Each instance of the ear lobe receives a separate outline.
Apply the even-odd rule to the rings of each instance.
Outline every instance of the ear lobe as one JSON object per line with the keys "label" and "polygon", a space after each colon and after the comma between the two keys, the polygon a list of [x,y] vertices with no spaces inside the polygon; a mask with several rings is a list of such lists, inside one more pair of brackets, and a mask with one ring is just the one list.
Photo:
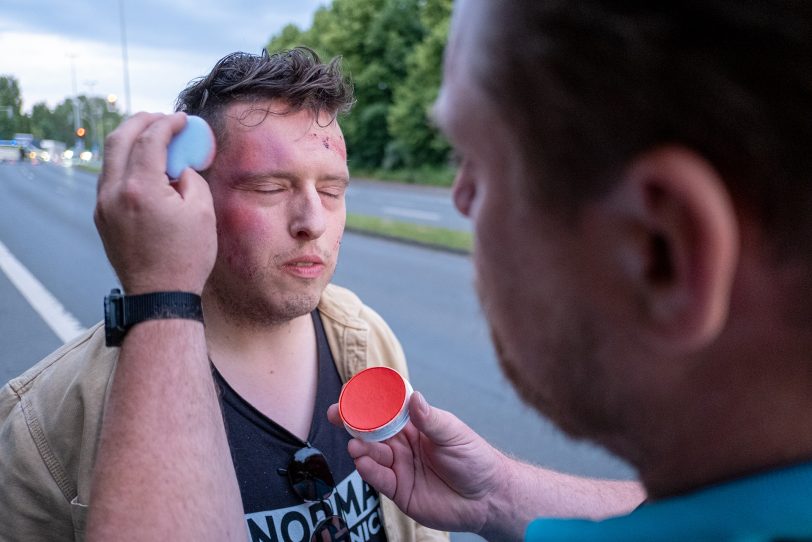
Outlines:
{"label": "ear lobe", "polygon": [[639,156],[629,167],[622,183],[621,191],[627,199],[625,208],[637,216],[632,219],[639,225],[635,242],[642,268],[637,271],[638,290],[642,295],[645,326],[651,338],[672,349],[693,350],[702,347],[715,338],[726,322],[731,291],[738,261],[739,232],[736,214],[728,192],[717,172],[704,158],[689,150],[679,147],[665,147]]}

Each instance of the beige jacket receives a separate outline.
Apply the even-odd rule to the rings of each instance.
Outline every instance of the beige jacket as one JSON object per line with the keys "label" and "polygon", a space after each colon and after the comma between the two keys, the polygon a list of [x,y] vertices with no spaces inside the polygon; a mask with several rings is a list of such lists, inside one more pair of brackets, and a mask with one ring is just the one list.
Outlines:
{"label": "beige jacket", "polygon": [[[90,493],[90,482],[100,430],[102,415],[119,351],[105,346],[103,325],[98,324],[78,338],[64,346],[0,389],[0,540],[33,542],[60,540],[83,540]],[[324,291],[319,306],[325,330],[339,373],[344,381],[367,366],[386,364],[406,375],[405,358],[399,342],[383,319],[348,290],[331,285]],[[383,523],[390,542],[447,540],[447,534],[422,527],[403,515],[391,501],[381,496]]]}

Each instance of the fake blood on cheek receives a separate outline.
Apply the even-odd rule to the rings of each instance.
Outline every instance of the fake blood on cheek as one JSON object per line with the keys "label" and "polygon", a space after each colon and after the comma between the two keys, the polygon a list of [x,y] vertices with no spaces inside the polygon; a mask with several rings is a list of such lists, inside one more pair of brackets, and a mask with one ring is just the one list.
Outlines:
{"label": "fake blood on cheek", "polygon": [[228,204],[217,209],[217,220],[218,238],[221,251],[225,251],[225,255],[231,262],[233,258],[244,258],[245,248],[258,249],[264,247],[268,248],[271,233],[274,229],[266,217],[259,211],[249,206],[238,204]]}

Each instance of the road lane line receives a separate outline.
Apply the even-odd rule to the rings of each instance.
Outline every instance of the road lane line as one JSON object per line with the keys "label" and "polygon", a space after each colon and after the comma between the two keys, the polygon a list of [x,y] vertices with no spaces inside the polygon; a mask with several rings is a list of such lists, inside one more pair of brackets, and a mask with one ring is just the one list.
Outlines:
{"label": "road lane line", "polygon": [[0,240],[0,268],[33,308],[53,331],[63,342],[68,342],[86,330],[77,319],[67,311],[64,307],[13,255]]}
{"label": "road lane line", "polygon": [[423,220],[435,221],[439,221],[441,217],[439,213],[396,207],[391,207],[387,206],[382,209],[383,213]]}

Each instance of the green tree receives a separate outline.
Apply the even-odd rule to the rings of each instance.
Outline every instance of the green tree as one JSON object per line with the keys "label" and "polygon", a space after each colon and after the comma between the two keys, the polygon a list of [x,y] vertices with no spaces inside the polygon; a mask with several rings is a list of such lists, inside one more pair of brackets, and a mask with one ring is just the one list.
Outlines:
{"label": "green tree", "polygon": [[86,129],[86,134],[84,138],[85,147],[89,149],[94,149],[100,152],[102,149],[104,139],[109,132],[121,123],[122,117],[120,113],[115,109],[111,110],[109,105],[104,98],[97,96],[92,96],[80,95],[78,99],[80,106],[80,125]]}
{"label": "green tree", "polygon": [[32,108],[30,116],[31,132],[37,140],[50,139],[65,142],[69,147],[75,144],[76,136],[74,132],[74,121],[73,104],[71,99],[66,99],[59,104],[52,110],[43,102],[36,103]]}
{"label": "green tree", "polygon": [[71,127],[72,127],[70,118],[61,118],[55,112],[50,110],[46,103],[40,102],[35,104],[32,108],[30,116],[31,126],[31,132],[35,139],[53,139],[63,141],[72,132]]}
{"label": "green tree", "polygon": [[309,37],[299,27],[294,24],[288,24],[276,35],[271,38],[266,48],[270,53],[290,49],[297,46],[306,45]]}
{"label": "green tree", "polygon": [[387,119],[392,140],[387,150],[387,161],[393,166],[402,166],[413,168],[429,165],[443,165],[447,163],[451,146],[432,124],[429,115],[430,109],[437,97],[441,79],[441,68],[445,44],[447,40],[451,11],[451,0],[426,0],[421,5],[420,19],[425,30],[425,38],[414,47],[406,60],[407,76],[394,91],[392,104]]}
{"label": "green tree", "polygon": [[23,131],[27,123],[22,112],[22,98],[18,81],[14,76],[4,75],[0,77],[0,139],[9,139],[13,138],[14,134]]}
{"label": "green tree", "polygon": [[[32,108],[30,119],[31,132],[36,139],[52,139],[64,142],[69,146],[75,146],[78,140],[74,125],[74,100],[70,98],[61,102],[51,111],[44,102],[35,104]],[[80,126],[86,129],[84,140],[86,148],[98,146],[100,151],[105,136],[117,127],[122,122],[123,117],[116,107],[110,105],[104,98],[81,95],[77,100],[80,112]]]}
{"label": "green tree", "polygon": [[[336,0],[333,5],[336,16],[345,24],[338,24],[335,32],[326,34],[325,47],[333,54],[342,53],[354,81],[357,100],[356,110],[343,122],[353,164],[364,167],[375,167],[386,166],[386,151],[391,141],[387,119],[393,98],[393,89],[406,77],[406,60],[412,47],[422,39],[422,27],[419,20],[419,0],[384,0],[372,1],[350,0]],[[338,48],[342,42],[345,48]]]}
{"label": "green tree", "polygon": [[73,100],[69,98],[64,100],[57,105],[53,111],[54,118],[53,123],[55,131],[49,138],[64,142],[69,146],[74,146],[76,141],[76,136],[74,130],[74,104]]}
{"label": "green tree", "polygon": [[357,101],[354,111],[342,121],[351,164],[366,167],[378,167],[385,163],[386,150],[392,140],[387,119],[393,99],[393,91],[407,75],[407,59],[413,47],[424,38],[425,30],[420,19],[420,9],[425,0],[335,0],[331,5],[320,8],[314,15],[313,22],[309,29],[301,31],[294,27],[287,27],[269,41],[268,50],[277,50],[303,44],[314,49],[325,59],[338,55],[343,57],[345,70],[353,79]]}

